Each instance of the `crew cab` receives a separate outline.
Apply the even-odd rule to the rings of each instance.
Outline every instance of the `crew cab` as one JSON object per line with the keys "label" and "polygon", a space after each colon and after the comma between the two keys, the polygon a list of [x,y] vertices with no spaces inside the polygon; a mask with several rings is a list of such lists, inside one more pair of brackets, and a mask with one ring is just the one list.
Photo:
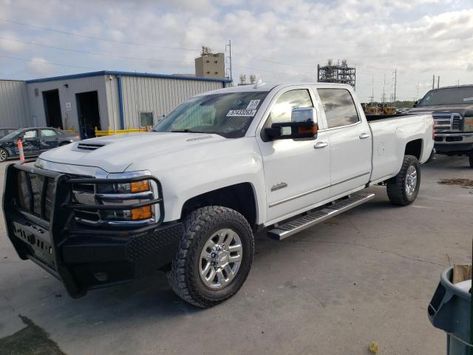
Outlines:
{"label": "crew cab", "polygon": [[238,291],[249,274],[254,254],[254,232],[265,232],[271,237],[281,240],[368,201],[375,196],[365,188],[380,184],[386,185],[390,201],[396,205],[407,206],[415,200],[419,191],[421,176],[420,164],[427,160],[433,147],[431,115],[401,116],[368,122],[352,88],[346,85],[317,83],[313,84],[256,85],[227,88],[196,96],[179,106],[155,126],[153,132],[88,139],[43,153],[35,162],[11,165],[7,168],[4,210],[9,237],[21,259],[31,259],[61,280],[72,297],[81,297],[90,289],[107,286],[161,270],[166,271],[172,288],[182,299],[198,307],[210,307],[228,299]]}
{"label": "crew cab", "polygon": [[473,168],[473,85],[466,85],[462,86],[445,87],[431,90],[425,94],[423,98],[417,102],[415,107],[409,111],[414,114],[421,113],[432,113],[434,120],[434,137],[435,143],[434,147],[437,154],[452,155],[464,155],[468,157],[470,167]]}

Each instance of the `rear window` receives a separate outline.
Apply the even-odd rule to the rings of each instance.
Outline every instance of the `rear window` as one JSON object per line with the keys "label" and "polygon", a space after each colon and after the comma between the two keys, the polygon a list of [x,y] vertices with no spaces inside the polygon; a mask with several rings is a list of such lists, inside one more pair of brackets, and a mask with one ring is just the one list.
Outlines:
{"label": "rear window", "polygon": [[318,89],[318,93],[320,97],[326,116],[328,127],[329,128],[339,127],[356,123],[360,120],[352,97],[349,91],[345,89]]}

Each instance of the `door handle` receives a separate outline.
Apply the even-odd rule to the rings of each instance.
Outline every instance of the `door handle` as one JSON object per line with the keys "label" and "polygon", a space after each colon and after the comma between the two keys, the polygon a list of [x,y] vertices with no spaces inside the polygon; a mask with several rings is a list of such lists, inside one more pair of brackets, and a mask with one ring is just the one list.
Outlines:
{"label": "door handle", "polygon": [[319,149],[324,148],[328,146],[328,143],[324,141],[320,141],[322,142],[319,142],[314,145],[314,149]]}
{"label": "door handle", "polygon": [[370,137],[371,136],[367,133],[363,133],[359,135],[359,139],[366,139]]}

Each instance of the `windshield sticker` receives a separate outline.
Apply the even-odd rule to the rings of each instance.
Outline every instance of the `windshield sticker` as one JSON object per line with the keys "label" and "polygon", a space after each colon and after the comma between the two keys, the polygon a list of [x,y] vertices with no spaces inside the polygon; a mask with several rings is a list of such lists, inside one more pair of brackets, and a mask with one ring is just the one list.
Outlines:
{"label": "windshield sticker", "polygon": [[473,97],[466,97],[468,98],[464,98],[463,101],[465,102],[469,101],[473,101]]}
{"label": "windshield sticker", "polygon": [[260,100],[258,99],[256,100],[251,100],[248,105],[246,109],[247,110],[256,110],[260,102]]}
{"label": "windshield sticker", "polygon": [[[227,117],[254,117],[257,111],[256,109],[250,109],[252,110],[246,109],[239,109],[235,110],[229,110],[226,116]],[[254,100],[257,101],[259,100]]]}

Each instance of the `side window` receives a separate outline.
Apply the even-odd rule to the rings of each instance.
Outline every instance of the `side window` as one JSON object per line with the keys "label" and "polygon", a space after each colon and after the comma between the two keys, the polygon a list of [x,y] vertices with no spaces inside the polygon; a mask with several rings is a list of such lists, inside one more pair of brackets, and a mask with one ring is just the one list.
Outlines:
{"label": "side window", "polygon": [[153,112],[141,112],[139,113],[140,123],[140,127],[146,127],[153,126],[154,122],[153,121]]}
{"label": "side window", "polygon": [[326,116],[328,128],[338,127],[353,124],[358,122],[359,118],[353,99],[347,89],[318,89],[318,93],[320,97]]}
{"label": "side window", "polygon": [[266,125],[269,126],[273,123],[290,122],[291,120],[291,113],[293,108],[314,107],[308,90],[304,89],[295,89],[297,90],[292,90],[285,93],[280,96],[272,108]]}
{"label": "side window", "polygon": [[50,129],[45,129],[41,130],[41,137],[46,138],[55,138],[57,135],[55,131]]}
{"label": "side window", "polygon": [[23,138],[25,139],[29,139],[36,138],[37,136],[37,131],[35,130],[29,130],[25,132]]}

